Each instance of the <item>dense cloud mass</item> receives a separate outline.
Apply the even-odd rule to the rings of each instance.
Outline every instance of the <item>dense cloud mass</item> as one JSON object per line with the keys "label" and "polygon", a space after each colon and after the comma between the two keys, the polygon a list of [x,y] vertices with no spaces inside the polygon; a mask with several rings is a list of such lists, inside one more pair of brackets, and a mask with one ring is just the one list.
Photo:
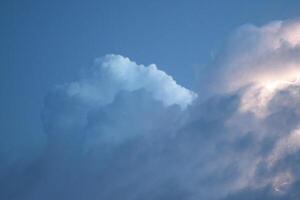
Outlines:
{"label": "dense cloud mass", "polygon": [[46,200],[50,199],[97,200],[101,199],[120,200],[200,200],[225,200],[234,199],[245,200],[254,199],[258,200],[277,199],[293,200],[299,199],[300,174],[299,170],[300,158],[300,84],[297,79],[300,75],[300,21],[276,21],[261,27],[245,25],[237,29],[216,61],[203,73],[198,94],[177,84],[173,78],[153,65],[146,66],[140,65],[120,55],[108,55],[96,60],[94,65],[86,70],[78,81],[58,86],[45,97],[44,107],[41,116],[47,138],[44,150],[36,154],[25,164],[21,161],[13,163],[17,166],[11,170],[2,166],[0,176],[0,199],[19,200]]}

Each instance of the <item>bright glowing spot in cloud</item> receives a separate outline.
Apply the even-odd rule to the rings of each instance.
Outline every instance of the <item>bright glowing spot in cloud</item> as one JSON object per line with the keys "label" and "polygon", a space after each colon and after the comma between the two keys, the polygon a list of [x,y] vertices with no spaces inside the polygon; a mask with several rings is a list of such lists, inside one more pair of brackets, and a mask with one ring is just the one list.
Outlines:
{"label": "bright glowing spot in cloud", "polygon": [[246,25],[237,30],[228,46],[225,58],[222,60],[220,68],[218,69],[219,79],[220,80],[216,87],[218,92],[233,92],[243,88],[244,93],[242,97],[240,110],[243,112],[251,112],[255,114],[259,117],[263,117],[267,115],[266,109],[269,102],[278,91],[292,85],[298,85],[300,74],[300,21],[275,21],[264,26],[258,27],[251,25]]}
{"label": "bright glowing spot in cloud", "polygon": [[295,80],[291,81],[287,80],[276,80],[268,81],[265,85],[266,89],[270,90],[271,91],[277,90],[291,85],[295,85],[298,84],[300,76],[298,75]]}
{"label": "bright glowing spot in cloud", "polygon": [[296,76],[292,73],[291,72],[291,77],[294,75],[294,80],[290,79],[271,79],[275,77],[273,77],[267,80],[261,80],[256,83],[254,83],[251,87],[247,89],[242,97],[240,110],[243,112],[251,111],[257,115],[257,117],[263,117],[267,114],[266,110],[269,102],[279,90],[282,90],[290,86],[295,85],[299,85],[299,75],[296,74]]}
{"label": "bright glowing spot in cloud", "polygon": [[[298,173],[290,162],[299,162],[294,159],[300,150],[299,111],[300,71],[300,20],[292,21],[276,21],[260,27],[252,25],[245,25],[239,28],[234,34],[225,50],[211,69],[209,78],[203,78],[203,85],[211,81],[210,89],[212,95],[219,94],[225,95],[234,94],[239,94],[239,104],[236,112],[231,119],[227,121],[230,126],[238,127],[237,135],[248,134],[250,139],[260,141],[251,150],[256,155],[252,159],[252,171],[248,165],[247,172],[242,172],[240,177],[244,176],[240,185],[246,185],[245,188],[250,187],[254,188],[272,187],[274,194],[287,194],[288,189],[293,191],[294,183],[299,182]],[[257,178],[263,174],[266,175],[261,178]],[[261,151],[265,152],[264,156]]]}

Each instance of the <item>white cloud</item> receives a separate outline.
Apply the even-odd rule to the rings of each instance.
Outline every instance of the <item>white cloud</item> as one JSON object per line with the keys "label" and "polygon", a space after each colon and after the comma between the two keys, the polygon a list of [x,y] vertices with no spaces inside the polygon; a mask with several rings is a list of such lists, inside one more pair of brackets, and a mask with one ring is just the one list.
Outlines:
{"label": "white cloud", "polygon": [[241,89],[247,87],[244,94],[241,104],[241,111],[248,111],[253,112],[259,117],[263,117],[267,114],[266,109],[268,103],[276,93],[279,90],[291,85],[299,85],[300,69],[300,21],[295,20],[293,21],[275,21],[263,26],[259,27],[252,25],[245,25],[239,28],[233,35],[221,60],[218,65],[216,72],[213,76],[217,79],[214,84],[215,92],[219,93],[236,91]]}
{"label": "white cloud", "polygon": [[166,106],[177,105],[184,109],[189,105],[197,98],[197,94],[177,84],[175,80],[170,76],[156,67],[156,65],[152,64],[148,66],[139,65],[127,58],[120,55],[106,55],[105,57],[96,59],[94,69],[82,79],[76,82],[69,84],[67,88],[69,95],[78,97],[85,101],[98,105],[105,105],[112,102],[116,95],[121,91],[129,91],[144,90],[150,93],[153,98],[161,102]]}
{"label": "white cloud", "polygon": [[[290,186],[297,175],[289,169],[291,164],[285,163],[281,163],[288,156],[296,154],[299,150],[299,132],[298,125],[299,113],[298,109],[300,82],[299,83],[300,71],[300,20],[290,20],[288,21],[275,21],[260,27],[249,24],[243,26],[237,29],[234,33],[225,49],[215,62],[213,67],[209,69],[210,73],[209,78],[204,78],[202,84],[207,84],[212,88],[211,95],[222,94],[220,95],[237,94],[240,96],[240,101],[238,111],[226,122],[232,133],[237,133],[231,135],[235,141],[241,135],[251,133],[254,143],[253,149],[247,153],[247,157],[252,157],[253,161],[248,167],[244,167],[245,171],[241,173],[239,180],[244,188],[262,188],[268,186],[272,186],[275,191],[285,193]],[[265,165],[269,169],[263,169],[265,175],[260,178],[256,175],[261,169],[261,165]],[[246,162],[248,159],[241,159],[241,163]],[[264,153],[257,151],[265,148]]]}
{"label": "white cloud", "polygon": [[269,157],[268,158],[268,162],[269,166],[273,166],[280,160],[286,157],[287,155],[295,153],[300,150],[300,129],[295,129],[297,130],[294,130],[288,135],[278,140],[276,144]]}
{"label": "white cloud", "polygon": [[228,56],[225,59],[224,67],[226,68],[223,75],[225,80],[229,80],[226,84],[227,89],[231,90],[238,89],[249,84],[259,84],[266,87],[274,81],[292,81],[298,78],[300,74],[300,61],[299,57],[300,49],[300,41],[299,37],[300,27],[300,22],[296,21],[278,21],[267,24],[261,27],[257,27],[252,25],[246,25],[238,29],[234,35],[230,44]]}

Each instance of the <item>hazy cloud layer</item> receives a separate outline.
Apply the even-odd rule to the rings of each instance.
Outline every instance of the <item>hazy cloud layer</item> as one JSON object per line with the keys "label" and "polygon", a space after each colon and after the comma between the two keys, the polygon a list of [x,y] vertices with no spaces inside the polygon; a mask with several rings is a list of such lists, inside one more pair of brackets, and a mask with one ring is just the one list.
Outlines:
{"label": "hazy cloud layer", "polygon": [[125,200],[196,200],[203,199],[212,200],[237,199],[241,200],[254,199],[299,199],[300,174],[298,169],[300,148],[300,88],[298,81],[300,62],[299,40],[300,23],[296,21],[276,21],[261,27],[250,25],[241,26],[234,34],[214,64],[206,71],[200,84],[200,88],[207,88],[196,93],[177,84],[173,78],[153,65],[147,66],[139,65],[120,55],[108,55],[96,60],[94,66],[87,69],[78,81],[58,86],[45,97],[44,108],[41,115],[47,140],[44,150],[33,155],[28,164],[23,165],[21,160],[15,163],[15,169],[0,168],[6,174],[0,178],[0,198],[13,200],[68,199],[79,200],[83,199],[94,200],[98,199]]}

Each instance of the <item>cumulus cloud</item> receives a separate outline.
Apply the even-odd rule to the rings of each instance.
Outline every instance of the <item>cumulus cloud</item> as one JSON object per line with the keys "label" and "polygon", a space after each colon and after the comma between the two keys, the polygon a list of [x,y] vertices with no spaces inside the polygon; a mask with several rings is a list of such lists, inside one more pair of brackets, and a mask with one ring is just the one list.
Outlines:
{"label": "cumulus cloud", "polygon": [[[290,192],[295,193],[295,190],[289,190],[295,180],[299,180],[298,173],[292,167],[298,163],[295,159],[299,153],[298,134],[299,118],[298,109],[300,82],[299,84],[300,64],[300,40],[299,36],[300,24],[299,20],[290,20],[288,21],[275,21],[263,26],[259,27],[250,24],[242,26],[235,31],[223,53],[215,63],[215,65],[210,72],[212,95],[219,94],[239,94],[240,98],[240,102],[237,111],[229,121],[227,121],[228,126],[233,128],[232,132],[239,131],[249,131],[253,135],[255,148],[262,150],[255,152],[253,168],[254,172],[248,180],[245,188],[248,192],[252,190],[256,191],[268,187],[272,188],[269,197],[261,197],[257,196],[256,199],[275,199],[280,197],[273,196],[274,191],[288,198],[285,193]],[[238,199],[247,199],[245,193],[242,192]]]}
{"label": "cumulus cloud", "polygon": [[111,103],[120,91],[129,91],[131,92],[142,89],[150,93],[153,97],[155,99],[162,102],[165,106],[177,105],[184,109],[193,102],[193,101],[197,96],[197,94],[177,84],[173,78],[157,68],[155,64],[152,64],[147,67],[142,65],[139,65],[127,58],[120,55],[106,55],[105,57],[96,59],[94,67],[90,72],[87,72],[86,77],[83,77],[80,81],[72,83],[67,86],[67,90],[69,95],[78,97],[85,101],[98,105],[105,105]]}
{"label": "cumulus cloud", "polygon": [[200,90],[198,99],[196,93],[177,84],[171,76],[160,70],[154,65],[142,66],[120,55],[108,55],[96,60],[94,66],[87,69],[77,81],[58,86],[45,97],[44,107],[41,115],[45,133],[47,134],[47,143],[40,157],[30,161],[26,166],[0,180],[0,199],[23,200],[55,199],[92,200],[96,199],[151,200],[161,199],[168,200],[192,200],[205,199],[210,200],[233,199],[298,199],[300,180],[299,166],[300,88],[298,83],[299,51],[299,21],[276,21],[263,26],[245,25],[236,30],[223,52],[205,74],[206,78],[202,78],[201,87],[206,89]]}
{"label": "cumulus cloud", "polygon": [[284,84],[297,80],[300,74],[299,67],[300,61],[299,57],[300,49],[300,42],[299,38],[300,30],[300,21],[275,21],[261,27],[259,27],[252,25],[245,25],[236,30],[229,43],[226,55],[222,60],[222,66],[220,70],[221,78],[224,84],[223,88],[227,90],[235,90],[250,84],[257,84],[272,89],[272,87],[277,87],[277,85]]}
{"label": "cumulus cloud", "polygon": [[299,84],[300,70],[300,42],[299,38],[300,28],[300,20],[290,20],[288,21],[275,21],[263,26],[259,27],[250,24],[244,25],[237,29],[231,37],[226,48],[221,56],[216,62],[213,70],[209,81],[212,87],[213,93],[232,92],[248,87],[242,100],[241,107],[241,111],[251,111],[260,116],[265,116],[267,103],[271,100],[278,90],[286,87],[290,85]]}

